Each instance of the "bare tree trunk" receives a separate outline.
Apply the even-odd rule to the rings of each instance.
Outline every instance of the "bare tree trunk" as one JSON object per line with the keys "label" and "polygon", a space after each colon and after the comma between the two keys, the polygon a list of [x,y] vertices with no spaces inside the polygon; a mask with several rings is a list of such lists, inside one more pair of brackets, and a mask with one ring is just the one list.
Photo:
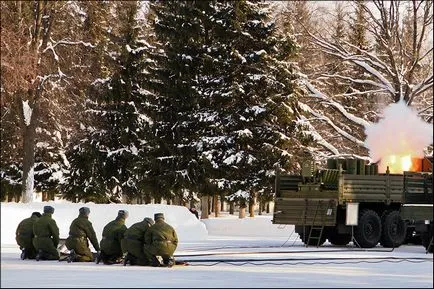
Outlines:
{"label": "bare tree trunk", "polygon": [[263,209],[263,203],[260,199],[258,202],[259,202],[259,210],[258,215],[262,215]]}
{"label": "bare tree trunk", "polygon": [[121,197],[121,202],[124,203],[130,204],[130,200],[131,201],[126,194],[125,194],[121,191],[120,187],[117,187],[116,192],[117,190],[117,195],[119,195],[120,193]]}
{"label": "bare tree trunk", "polygon": [[212,197],[211,199],[208,195],[207,197],[207,204],[208,214],[209,216],[212,212]]}
{"label": "bare tree trunk", "polygon": [[267,202],[266,207],[266,213],[270,213],[270,202]]}
{"label": "bare tree trunk", "polygon": [[209,217],[209,207],[208,209],[209,201],[209,197],[207,196],[202,196],[201,199],[201,219],[208,219]]}
{"label": "bare tree trunk", "polygon": [[181,198],[177,195],[175,195],[174,199],[173,204],[177,205],[181,205]]}
{"label": "bare tree trunk", "polygon": [[234,209],[235,205],[234,207],[234,203],[235,202],[231,201],[229,203],[229,214],[233,215],[234,213]]}
{"label": "bare tree trunk", "polygon": [[224,211],[224,206],[225,202],[224,199],[224,195],[220,195],[220,211]]}
{"label": "bare tree trunk", "polygon": [[213,200],[214,210],[215,217],[219,217],[219,199],[218,201],[219,196],[217,194],[213,196]]}
{"label": "bare tree trunk", "polygon": [[31,109],[31,111],[26,111],[32,114],[27,113],[25,117],[24,112],[24,104],[22,100],[20,105],[22,109],[23,131],[23,149],[24,153],[23,160],[23,167],[22,190],[22,199],[23,203],[33,202],[34,180],[35,147],[36,130],[38,117],[38,108],[35,103],[32,108],[29,103],[28,105]]}
{"label": "bare tree trunk", "polygon": [[250,217],[254,217],[254,213],[255,199],[255,194],[256,196],[255,192],[252,192],[251,195],[249,202],[249,215]]}
{"label": "bare tree trunk", "polygon": [[[24,108],[23,98],[21,99],[20,104],[23,128],[23,162],[22,195],[22,199],[23,203],[33,202],[34,178],[35,147],[36,131],[36,127],[38,126],[39,116],[39,104],[43,87],[44,80],[38,80],[34,79],[36,86],[27,90],[28,95],[26,105]],[[54,2],[50,3],[46,2],[38,1],[35,11],[35,28],[33,32],[33,38],[31,42],[31,47],[34,51],[35,59],[39,58],[40,54],[46,47],[51,34],[51,29],[55,12],[54,8],[57,4]]]}
{"label": "bare tree trunk", "polygon": [[240,219],[245,218],[246,214],[246,208],[245,206],[241,207],[240,205],[239,212],[239,217]]}
{"label": "bare tree trunk", "polygon": [[249,217],[254,217],[254,203],[253,201],[249,201]]}

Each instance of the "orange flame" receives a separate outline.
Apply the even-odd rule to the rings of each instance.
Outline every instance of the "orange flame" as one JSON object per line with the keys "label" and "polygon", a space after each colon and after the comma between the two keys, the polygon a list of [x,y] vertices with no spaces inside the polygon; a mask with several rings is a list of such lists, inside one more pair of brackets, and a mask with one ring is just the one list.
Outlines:
{"label": "orange flame", "polygon": [[419,171],[420,169],[418,161],[420,161],[420,159],[416,158],[412,158],[410,154],[406,155],[390,155],[383,159],[381,162],[379,170],[385,173],[388,165],[390,173],[397,173],[401,174],[405,171]]}

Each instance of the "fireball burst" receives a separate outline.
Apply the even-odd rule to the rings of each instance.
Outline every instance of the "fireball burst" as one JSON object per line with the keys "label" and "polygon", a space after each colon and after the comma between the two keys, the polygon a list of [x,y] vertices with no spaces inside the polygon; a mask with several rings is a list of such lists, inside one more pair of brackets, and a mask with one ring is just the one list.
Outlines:
{"label": "fireball burst", "polygon": [[418,170],[415,159],[414,161],[410,154],[407,155],[390,155],[384,158],[381,162],[379,167],[379,171],[384,172],[386,172],[388,165],[390,173],[402,173],[405,171],[416,171]]}

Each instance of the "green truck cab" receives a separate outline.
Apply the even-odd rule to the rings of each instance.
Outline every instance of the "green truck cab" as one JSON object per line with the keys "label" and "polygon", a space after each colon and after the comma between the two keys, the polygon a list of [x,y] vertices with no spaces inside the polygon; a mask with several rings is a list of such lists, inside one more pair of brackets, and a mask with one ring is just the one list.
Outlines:
{"label": "green truck cab", "polygon": [[[413,232],[421,238],[422,244],[425,248],[426,252],[433,253],[433,207],[432,184],[432,174],[426,173],[407,173],[407,177],[404,184],[404,202],[400,210],[400,216],[406,223],[408,227],[407,231],[407,235]],[[423,182],[426,186],[431,188],[431,190],[421,186],[420,186]],[[426,179],[426,181],[422,181],[422,177]]]}
{"label": "green truck cab", "polygon": [[374,164],[367,164],[367,160],[359,159],[328,159],[326,169],[318,169],[309,161],[303,164],[301,174],[285,175],[277,175],[275,181],[275,204],[272,222],[276,224],[286,224],[295,225],[295,231],[306,245],[313,245],[320,246],[327,240],[334,245],[342,246],[347,244],[352,240],[359,246],[363,248],[372,248],[379,243],[384,247],[399,247],[405,240],[409,223],[406,219],[401,216],[401,209],[405,202],[404,186],[407,191],[417,190],[431,197],[432,205],[432,173],[422,173],[406,172],[402,174],[378,173],[378,166]]}

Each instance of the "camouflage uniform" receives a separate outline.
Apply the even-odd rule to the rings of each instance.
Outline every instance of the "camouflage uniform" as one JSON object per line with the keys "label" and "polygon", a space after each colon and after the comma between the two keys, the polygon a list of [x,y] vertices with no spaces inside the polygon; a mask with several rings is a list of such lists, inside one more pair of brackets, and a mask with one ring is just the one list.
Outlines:
{"label": "camouflage uniform", "polygon": [[121,241],[127,228],[125,225],[125,220],[128,216],[128,212],[124,210],[120,210],[116,219],[112,221],[105,226],[103,230],[102,237],[100,244],[101,251],[100,258],[105,264],[109,264],[120,263],[123,255],[123,252],[121,246]]}
{"label": "camouflage uniform", "polygon": [[127,229],[124,235],[124,238],[121,243],[123,252],[127,254],[126,258],[127,258],[131,265],[149,265],[145,256],[143,252],[144,238],[145,232],[154,224],[154,220],[150,218],[145,218],[142,222],[134,223],[131,227]]}
{"label": "camouflage uniform", "polygon": [[68,237],[65,244],[69,250],[74,250],[74,256],[72,261],[79,262],[89,262],[93,261],[93,255],[91,251],[90,251],[88,239],[89,239],[96,251],[100,250],[99,244],[94,230],[92,224],[88,219],[88,216],[90,212],[89,208],[85,207],[81,207],[79,211],[79,216],[75,219],[73,221],[70,226],[69,236]]}
{"label": "camouflage uniform", "polygon": [[33,224],[38,220],[41,215],[39,212],[33,212],[31,217],[25,219],[21,221],[17,227],[16,232],[16,241],[20,248],[23,252],[20,259],[24,259],[26,258],[31,259],[35,259],[37,253],[33,243],[34,234],[33,233]]}
{"label": "camouflage uniform", "polygon": [[59,243],[59,229],[54,219],[52,219],[52,215],[54,212],[54,208],[50,206],[45,206],[43,215],[34,223],[33,227],[33,231],[35,236],[33,240],[33,244],[38,253],[35,260],[59,260],[59,254],[57,250],[57,247]]}
{"label": "camouflage uniform", "polygon": [[161,213],[154,214],[155,224],[148,229],[145,234],[144,254],[150,263],[154,266],[160,266],[159,262],[155,256],[161,256],[165,265],[172,266],[175,262],[173,255],[177,247],[178,242],[178,238],[176,232],[173,227],[168,224],[164,221],[164,215]]}

